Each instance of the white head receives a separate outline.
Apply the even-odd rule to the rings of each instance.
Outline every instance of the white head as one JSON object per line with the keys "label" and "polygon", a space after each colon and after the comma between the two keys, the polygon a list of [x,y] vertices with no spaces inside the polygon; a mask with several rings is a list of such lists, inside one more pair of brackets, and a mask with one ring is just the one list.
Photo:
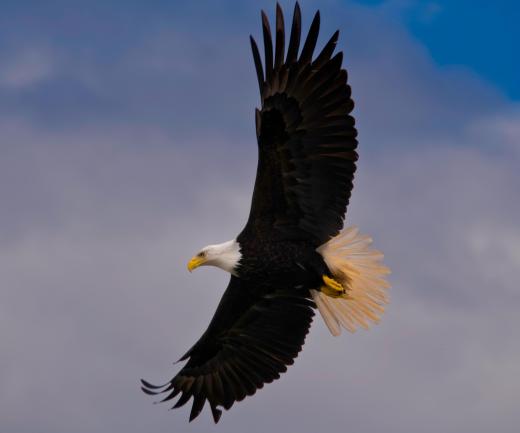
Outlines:
{"label": "white head", "polygon": [[204,266],[209,265],[218,267],[236,276],[235,269],[241,257],[240,246],[236,239],[219,244],[213,245],[209,245],[205,247],[188,262],[188,270],[191,271],[200,266]]}

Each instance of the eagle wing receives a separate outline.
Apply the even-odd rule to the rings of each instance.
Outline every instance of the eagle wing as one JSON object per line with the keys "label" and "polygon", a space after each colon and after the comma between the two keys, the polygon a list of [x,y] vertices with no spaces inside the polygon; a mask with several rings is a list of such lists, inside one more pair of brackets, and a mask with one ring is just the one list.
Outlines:
{"label": "eagle wing", "polygon": [[143,391],[152,395],[166,393],[164,401],[170,400],[181,394],[173,408],[177,408],[183,405],[193,396],[193,401],[190,417],[190,422],[200,414],[206,401],[209,403],[215,423],[220,419],[221,411],[218,406],[229,410],[234,402],[253,394],[266,383],[272,382],[291,365],[302,348],[313,318],[315,305],[308,297],[309,293],[259,286],[255,287],[232,275],[230,282],[206,331],[198,341],[180,360],[188,362],[173,379],[163,386],[156,386],[142,380]]}
{"label": "eagle wing", "polygon": [[357,157],[356,149],[357,144],[354,118],[348,114],[353,110],[350,87],[347,83],[347,72],[342,67],[342,51],[333,56],[339,32],[335,32],[317,57],[313,61],[313,54],[318,37],[320,20],[319,10],[315,15],[301,52],[298,57],[301,31],[301,11],[296,2],[287,54],[284,49],[285,39],[284,21],[281,9],[277,4],[276,27],[276,42],[273,60],[273,47],[270,27],[266,15],[262,11],[265,68],[263,67],[256,41],[251,36],[251,44],[261,95],[261,109],[256,111],[256,126],[259,154],[257,173],[249,219],[242,233],[269,235],[274,239],[278,237],[310,240],[316,246],[323,244],[341,230],[352,187]]}

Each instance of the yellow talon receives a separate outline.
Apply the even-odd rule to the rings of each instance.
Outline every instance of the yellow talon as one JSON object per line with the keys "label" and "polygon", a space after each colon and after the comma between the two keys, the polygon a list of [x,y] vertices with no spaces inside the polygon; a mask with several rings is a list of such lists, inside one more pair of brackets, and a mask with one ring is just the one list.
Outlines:
{"label": "yellow talon", "polygon": [[334,279],[327,276],[328,275],[323,275],[322,278],[325,285],[321,287],[321,291],[328,296],[335,298],[341,297],[346,298],[348,297],[346,290],[341,284]]}

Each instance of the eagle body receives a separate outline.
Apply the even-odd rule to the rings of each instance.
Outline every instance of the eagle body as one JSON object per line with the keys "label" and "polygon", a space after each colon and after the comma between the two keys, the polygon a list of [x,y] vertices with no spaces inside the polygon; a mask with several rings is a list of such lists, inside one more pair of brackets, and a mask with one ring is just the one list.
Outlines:
{"label": "eagle body", "polygon": [[319,11],[314,17],[305,40],[301,40],[301,10],[296,2],[288,42],[285,37],[285,23],[281,8],[277,4],[274,46],[270,23],[262,11],[263,47],[263,63],[255,39],[250,38],[253,57],[260,92],[261,106],[255,113],[258,162],[255,184],[247,223],[236,239],[204,248],[187,263],[189,271],[204,265],[216,266],[231,274],[230,281],[205,332],[180,360],[186,362],[180,371],[164,385],[153,385],[143,379],[142,390],[149,395],[163,395],[163,402],[178,398],[173,408],[181,407],[192,399],[190,421],[197,417],[207,402],[216,423],[220,420],[222,409],[229,410],[233,405],[279,377],[292,364],[302,348],[316,309],[333,335],[338,336],[343,328],[352,332],[378,322],[388,300],[386,276],[390,270],[381,264],[382,254],[370,248],[371,237],[360,235],[356,227],[343,228],[343,224],[352,189],[357,157],[357,132],[352,114],[353,104],[347,71],[342,68],[343,54],[335,51],[339,32],[334,33],[319,53],[315,54],[320,24]]}
{"label": "eagle body", "polygon": [[296,289],[306,288],[308,290],[319,286],[323,275],[330,273],[323,258],[312,245],[304,241],[282,240],[275,242],[267,242],[257,238],[247,238],[243,236],[238,238],[242,255],[237,267],[237,275],[245,281],[252,282],[261,280],[271,288],[280,285],[284,287],[292,287]]}

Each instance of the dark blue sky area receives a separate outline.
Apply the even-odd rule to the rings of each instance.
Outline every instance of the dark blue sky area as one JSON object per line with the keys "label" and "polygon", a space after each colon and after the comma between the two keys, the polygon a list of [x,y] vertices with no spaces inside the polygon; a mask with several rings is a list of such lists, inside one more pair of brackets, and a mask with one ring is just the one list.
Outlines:
{"label": "dark blue sky area", "polygon": [[511,0],[493,1],[448,0],[390,1],[363,0],[358,3],[369,5],[390,5],[401,11],[399,16],[416,38],[426,45],[435,61],[442,65],[458,65],[467,66],[486,79],[493,82],[509,97],[516,100],[520,99],[520,59],[519,55],[520,33],[520,2]]}
{"label": "dark blue sky area", "polygon": [[[520,41],[520,2],[512,0],[491,1],[483,0],[358,0],[357,3],[369,6],[383,7],[398,20],[428,49],[435,61],[441,65],[454,65],[468,67],[485,79],[493,83],[510,98],[516,100],[520,99],[520,60],[518,54],[518,45]],[[121,24],[126,24],[134,34],[149,30],[149,18],[154,17],[152,21],[157,22],[158,16],[163,16],[165,21],[171,20],[173,16],[186,16],[191,13],[199,15],[204,20],[214,12],[228,10],[230,17],[247,7],[247,3],[230,0],[215,3],[213,12],[211,5],[198,6],[197,2],[167,1],[162,0],[151,2],[130,1],[124,3],[115,1],[99,2],[64,2],[59,0],[47,3],[28,1],[23,4],[7,0],[1,4],[4,19],[0,18],[1,25],[14,28],[20,23],[25,32],[37,30],[44,22],[63,31],[71,24],[86,23],[93,44],[100,48],[104,45],[98,39],[105,32],[92,32],[92,21],[103,29],[117,23],[117,29],[121,31]],[[120,35],[123,46],[128,42],[128,33],[123,31]],[[118,32],[114,30],[111,34],[111,45],[117,41]],[[258,7],[268,8],[268,2],[260,1]],[[238,29],[241,20],[235,20],[233,28]],[[326,9],[331,4],[325,2],[321,5]],[[81,34],[81,26],[75,30]]]}

